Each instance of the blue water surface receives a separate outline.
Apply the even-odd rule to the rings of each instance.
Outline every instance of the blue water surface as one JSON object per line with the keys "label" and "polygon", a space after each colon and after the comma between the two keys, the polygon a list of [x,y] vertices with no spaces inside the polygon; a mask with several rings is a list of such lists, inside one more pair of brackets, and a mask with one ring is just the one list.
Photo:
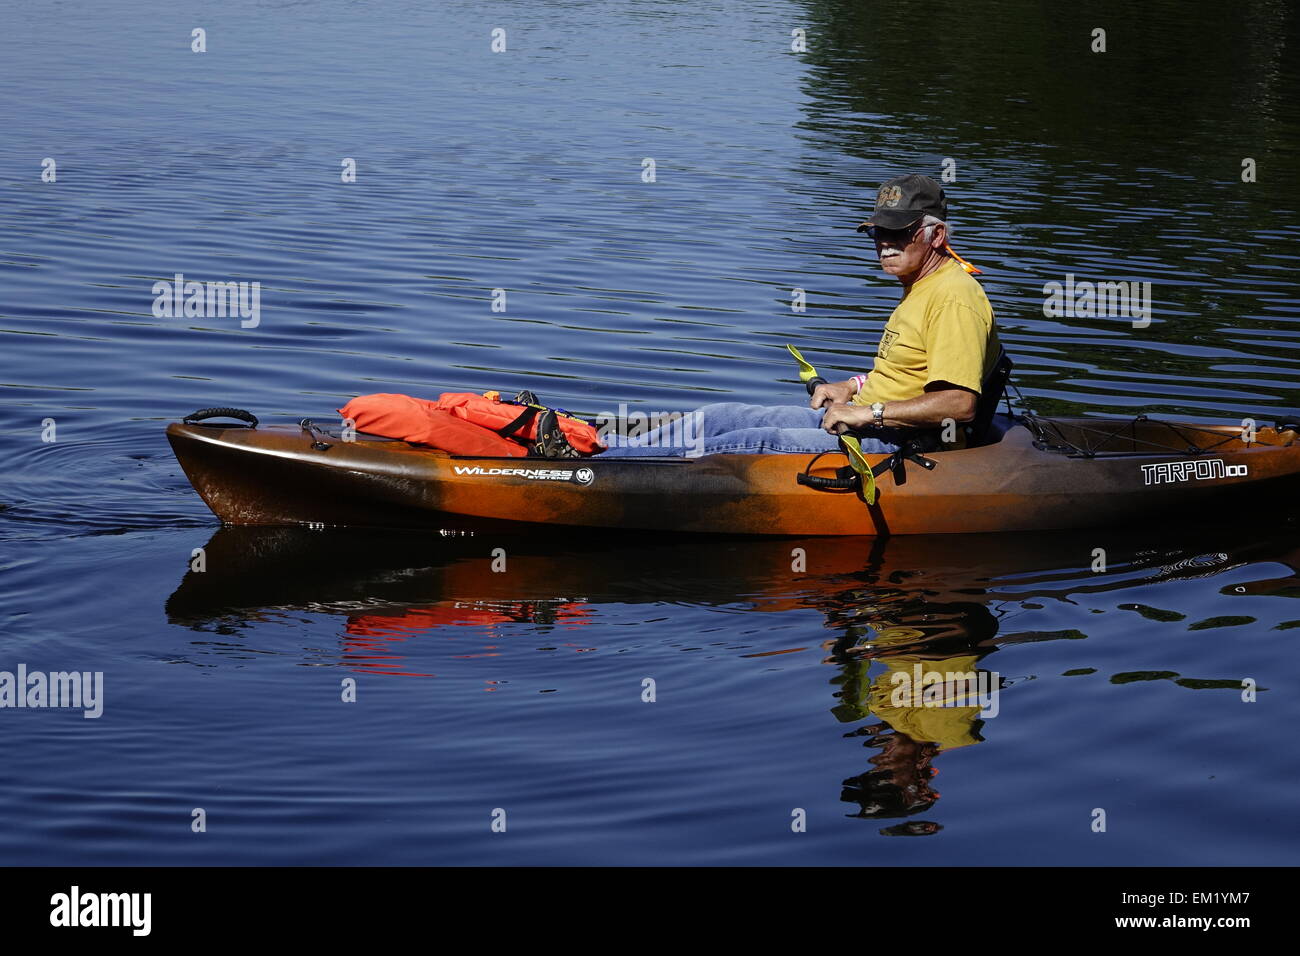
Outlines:
{"label": "blue water surface", "polygon": [[[527,389],[577,412],[686,410],[711,401],[799,402],[790,341],[827,371],[865,369],[899,291],[856,230],[883,179],[912,170],[946,178],[956,249],[979,266],[1026,399],[1041,412],[1271,422],[1298,410],[1297,10],[1283,3],[1157,2],[1045,8],[1028,0],[928,4],[925,30],[898,8],[843,0],[730,2],[69,2],[6,6],[0,60],[0,669],[102,671],[104,713],[0,707],[0,862],[8,864],[1294,864],[1299,590],[1296,533],[1274,513],[1210,514],[1144,531],[945,539],[741,541],[543,532],[520,538],[218,527],[169,454],[164,424],[202,406],[237,404],[270,421],[329,416],[356,393]],[[914,665],[997,675],[998,715],[953,708],[939,722],[871,696]],[[1043,314],[1043,284],[1067,278],[1151,282],[1152,321]],[[260,284],[260,319],[155,317],[153,285],[176,276]],[[493,547],[511,555],[506,573],[491,570]],[[1097,25],[1107,28],[1107,52],[1090,50]]]}

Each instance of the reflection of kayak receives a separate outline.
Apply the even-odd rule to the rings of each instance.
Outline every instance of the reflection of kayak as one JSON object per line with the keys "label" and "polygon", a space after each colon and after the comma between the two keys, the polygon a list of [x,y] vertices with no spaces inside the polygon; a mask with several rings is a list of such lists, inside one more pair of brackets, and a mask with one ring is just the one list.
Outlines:
{"label": "reflection of kayak", "polygon": [[[517,653],[542,642],[560,654],[627,650],[625,626],[681,613],[698,625],[701,609],[748,614],[747,638],[726,651],[748,659],[807,653],[845,669],[833,713],[842,721],[868,717],[868,691],[884,677],[867,673],[870,661],[891,662],[894,670],[970,655],[981,658],[1002,646],[1087,637],[1078,629],[1025,630],[1018,611],[1049,600],[1071,605],[1108,592],[1107,604],[1140,607],[1151,600],[1151,585],[1232,572],[1233,589],[1251,585],[1243,565],[1257,567],[1254,577],[1275,574],[1294,539],[1250,528],[1172,529],[1153,539],[1149,532],[814,538],[577,534],[554,536],[457,535],[430,540],[428,533],[359,529],[316,531],[298,528],[224,527],[204,546],[205,570],[190,569],[165,604],[169,622],[211,635],[195,641],[193,654],[257,651],[284,655],[281,624],[324,618],[339,640],[321,645],[317,626],[301,653],[313,663],[332,662],[372,673],[430,675],[457,671],[452,662]],[[671,626],[646,631],[675,646],[682,631]],[[916,729],[921,725],[891,710],[892,726]],[[488,676],[508,677],[519,664],[505,663]],[[1094,550],[1105,549],[1106,569],[1095,568]],[[929,724],[929,738],[950,740]],[[495,556],[508,556],[504,574]]]}
{"label": "reflection of kayak", "polygon": [[[167,436],[189,479],[218,517],[228,524],[426,527],[523,523],[608,528],[771,535],[848,535],[954,533],[1113,527],[1254,513],[1300,501],[1300,441],[1295,430],[1258,429],[1255,444],[1245,445],[1234,427],[1178,425],[1143,419],[1029,420],[1033,428],[1018,424],[994,445],[926,454],[933,469],[913,460],[877,476],[878,500],[869,506],[858,492],[812,488],[799,482],[811,455],[714,455],[691,459],[595,458],[575,460],[463,458],[393,440],[343,441],[315,426],[246,427],[172,423]],[[839,452],[824,455],[810,474],[832,479],[847,461]],[[882,465],[886,456],[866,456],[871,465]]]}
{"label": "reflection of kayak", "polygon": [[[427,534],[365,529],[314,531],[297,528],[223,527],[204,546],[206,571],[189,571],[166,605],[172,623],[195,624],[219,619],[248,620],[265,611],[305,610],[337,614],[407,616],[439,605],[445,624],[472,624],[505,619],[539,621],[580,616],[570,610],[604,603],[635,604],[669,601],[723,606],[742,602],[755,609],[777,611],[806,606],[810,595],[829,597],[842,588],[859,585],[863,572],[879,573],[885,550],[910,569],[927,564],[965,580],[971,555],[937,547],[959,539],[764,539],[716,537],[677,539],[646,535],[566,535],[563,540],[534,535],[448,536],[431,542]],[[996,542],[1016,545],[1011,567],[1054,565],[1047,539],[1000,535]],[[498,548],[506,555],[505,573],[494,555]],[[1079,564],[1086,564],[1088,551],[1079,546]]]}
{"label": "reflection of kayak", "polygon": [[[1025,629],[1022,610],[1049,601],[1071,606],[1108,592],[1104,605],[1140,607],[1151,601],[1153,585],[1231,572],[1234,588],[1279,571],[1293,538],[1248,528],[1170,530],[1153,539],[1149,533],[804,538],[670,537],[661,535],[451,536],[431,541],[427,534],[365,529],[314,531],[297,528],[224,527],[205,544],[206,570],[189,569],[166,603],[167,621],[205,634],[193,644],[192,655],[256,652],[287,654],[282,624],[307,625],[311,636],[300,652],[314,664],[333,662],[373,673],[430,675],[459,672],[453,661],[516,654],[534,647],[563,654],[626,650],[646,637],[679,647],[682,634],[709,631],[703,611],[747,614],[746,638],[724,651],[747,659],[806,653],[845,669],[834,712],[841,721],[866,718],[868,690],[881,676],[867,673],[869,661],[892,662],[895,670],[966,655],[981,658],[1002,646],[1087,637],[1078,628]],[[631,639],[625,624],[690,620],[686,628],[653,626]],[[481,672],[493,679],[518,673],[518,660]],[[1096,570],[1093,551],[1105,549],[1107,568]],[[338,643],[320,640],[320,626],[335,633]],[[895,726],[917,726],[895,712]],[[494,555],[508,556],[504,574]]]}
{"label": "reflection of kayak", "polygon": [[[834,630],[897,615],[884,608],[889,595],[922,598],[930,611],[922,628],[930,639],[961,643],[974,605],[1041,599],[1077,600],[1080,595],[1146,587],[1154,582],[1199,578],[1247,563],[1264,565],[1291,560],[1292,534],[1246,527],[1168,529],[1154,539],[1149,533],[1127,532],[1045,535],[914,536],[893,538],[673,538],[657,535],[476,536],[450,536],[430,542],[428,534],[356,529],[313,531],[297,528],[224,527],[204,545],[205,571],[189,570],[166,604],[166,615],[173,624],[202,627],[219,623],[238,626],[266,617],[303,612],[415,622],[415,615],[437,608],[429,626],[464,626],[508,620],[538,623],[579,622],[583,607],[675,603],[778,613],[805,608],[822,608]],[[1106,550],[1106,570],[1095,569],[1094,549]],[[498,549],[507,556],[504,574],[496,558]],[[897,643],[913,645],[900,630]],[[936,605],[953,613],[933,615]]]}

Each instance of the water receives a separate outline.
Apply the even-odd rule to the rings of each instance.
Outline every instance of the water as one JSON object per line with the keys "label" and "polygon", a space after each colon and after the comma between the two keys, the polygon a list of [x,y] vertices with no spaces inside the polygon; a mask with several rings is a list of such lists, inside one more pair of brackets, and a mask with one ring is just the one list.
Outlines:
{"label": "water", "polygon": [[[1293,863],[1296,579],[1295,531],[1268,515],[1206,516],[1205,526],[1147,534],[837,542],[440,538],[344,533],[218,531],[162,440],[162,425],[198,407],[235,403],[269,419],[324,418],[358,392],[533,389],[552,403],[593,415],[624,402],[664,412],[721,400],[775,403],[799,399],[786,340],[827,370],[864,368],[898,292],[855,229],[881,180],[910,169],[938,176],[950,157],[954,247],[980,266],[1023,392],[1039,411],[1271,421],[1297,411],[1297,13],[1283,2],[1102,4],[1044,14],[1030,2],[935,6],[935,29],[909,29],[889,11],[848,3],[234,3],[9,6],[0,58],[6,135],[0,143],[1,669],[103,670],[107,701],[98,721],[70,711],[4,710],[0,861],[80,863]],[[865,705],[872,683],[916,662],[997,672],[1003,682],[998,716],[932,727],[913,714]],[[151,286],[175,275],[262,283],[261,320],[154,318]],[[1153,322],[1044,316],[1042,285],[1065,277],[1152,282]],[[494,546],[512,555],[507,575],[489,570]],[[1087,50],[1096,25],[1108,28],[1106,54]],[[189,52],[193,27],[207,29],[208,53]],[[793,28],[808,29],[808,53],[789,51]],[[187,571],[193,549],[207,548],[208,571]],[[507,835],[489,832],[493,809],[507,811]],[[43,158],[57,161],[58,183],[39,181]],[[507,29],[507,52],[491,53],[492,28]],[[208,812],[208,833],[190,832],[194,808]],[[345,157],[357,160],[357,182],[338,181]],[[790,312],[792,289],[807,290],[807,312]],[[794,808],[807,811],[807,833],[790,833]],[[1242,702],[1243,677],[1259,684],[1258,702]],[[1107,833],[1090,830],[1095,807],[1107,810]],[[1242,159],[1256,160],[1257,182],[1241,182]]]}

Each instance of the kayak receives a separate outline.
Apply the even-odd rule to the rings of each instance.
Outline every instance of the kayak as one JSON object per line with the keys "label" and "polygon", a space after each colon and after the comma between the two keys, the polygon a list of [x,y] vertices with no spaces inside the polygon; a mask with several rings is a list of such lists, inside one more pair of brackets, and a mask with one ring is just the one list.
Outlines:
{"label": "kayak", "polygon": [[874,496],[846,486],[851,463],[844,454],[725,454],[686,458],[484,458],[455,456],[427,447],[358,434],[354,440],[310,422],[265,426],[243,411],[250,426],[193,421],[169,424],[166,436],[191,483],[218,518],[227,525],[514,529],[541,526],[754,535],[875,535],[982,533],[1146,526],[1294,510],[1300,499],[1300,426],[1291,423],[1259,428],[1248,444],[1237,426],[1193,425],[1145,418],[1108,419],[1019,417],[993,444],[908,456],[865,455],[877,474]]}

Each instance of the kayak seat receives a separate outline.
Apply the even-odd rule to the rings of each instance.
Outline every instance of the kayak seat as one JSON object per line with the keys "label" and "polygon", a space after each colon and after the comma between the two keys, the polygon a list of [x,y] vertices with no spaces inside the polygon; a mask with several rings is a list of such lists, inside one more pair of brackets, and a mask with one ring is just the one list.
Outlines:
{"label": "kayak seat", "polygon": [[998,443],[1017,422],[1016,417],[1002,412],[992,416],[983,440],[982,445],[990,445]]}
{"label": "kayak seat", "polygon": [[[1001,348],[998,357],[990,371],[983,380],[976,407],[975,417],[966,425],[967,447],[976,447],[996,443],[1005,433],[1008,423],[994,420],[999,402],[1005,393],[1013,365],[1005,348]],[[1001,420],[1008,416],[996,416]]]}

